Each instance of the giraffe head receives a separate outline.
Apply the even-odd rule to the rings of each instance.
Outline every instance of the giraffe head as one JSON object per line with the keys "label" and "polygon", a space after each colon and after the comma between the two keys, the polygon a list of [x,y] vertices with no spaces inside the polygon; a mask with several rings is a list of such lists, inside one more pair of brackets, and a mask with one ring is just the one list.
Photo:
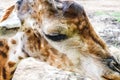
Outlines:
{"label": "giraffe head", "polygon": [[[50,44],[57,50],[67,55],[75,64],[79,63],[78,57],[79,59],[83,58],[80,56],[89,56],[93,58],[98,59],[102,61],[112,70],[120,73],[120,65],[116,60],[110,53],[103,40],[97,35],[89,21],[89,20],[83,7],[79,4],[71,0],[29,0],[19,0],[17,4],[17,13],[24,27],[30,27],[34,30],[35,34],[39,37],[40,36],[44,37],[48,42]],[[76,62],[73,61],[75,60]]]}

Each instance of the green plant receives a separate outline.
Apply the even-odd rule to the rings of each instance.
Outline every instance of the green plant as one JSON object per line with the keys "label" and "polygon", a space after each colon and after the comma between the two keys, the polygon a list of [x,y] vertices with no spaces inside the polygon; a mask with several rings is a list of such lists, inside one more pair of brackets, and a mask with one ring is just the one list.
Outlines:
{"label": "green plant", "polygon": [[113,16],[119,23],[120,21],[120,12],[114,12],[110,15]]}
{"label": "green plant", "polygon": [[107,14],[103,11],[97,11],[96,10],[95,15],[99,16],[100,15],[105,15]]}

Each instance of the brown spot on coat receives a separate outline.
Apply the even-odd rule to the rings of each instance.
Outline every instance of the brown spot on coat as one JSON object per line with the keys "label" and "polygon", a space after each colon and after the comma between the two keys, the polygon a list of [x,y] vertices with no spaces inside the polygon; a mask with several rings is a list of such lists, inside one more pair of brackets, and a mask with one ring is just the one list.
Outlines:
{"label": "brown spot on coat", "polygon": [[0,22],[2,22],[6,20],[11,14],[13,11],[15,7],[15,5],[13,5],[8,8],[7,9],[2,17],[1,16]]}
{"label": "brown spot on coat", "polygon": [[21,56],[18,57],[20,61],[22,59],[24,58]]}
{"label": "brown spot on coat", "polygon": [[0,41],[0,47],[4,46],[2,41]]}
{"label": "brown spot on coat", "polygon": [[5,39],[1,39],[0,42],[0,54],[3,58],[7,58],[9,50],[9,47],[7,41]]}
{"label": "brown spot on coat", "polygon": [[11,61],[9,62],[8,63],[9,68],[14,67],[14,66],[16,63]]}
{"label": "brown spot on coat", "polygon": [[0,50],[0,54],[3,58],[7,58],[7,54],[5,52],[1,51]]}
{"label": "brown spot on coat", "polygon": [[3,74],[1,75],[3,75],[3,79],[6,79],[7,75],[6,74],[6,69],[4,67],[2,71]]}
{"label": "brown spot on coat", "polygon": [[12,44],[16,44],[17,43],[16,40],[12,39],[11,42]]}

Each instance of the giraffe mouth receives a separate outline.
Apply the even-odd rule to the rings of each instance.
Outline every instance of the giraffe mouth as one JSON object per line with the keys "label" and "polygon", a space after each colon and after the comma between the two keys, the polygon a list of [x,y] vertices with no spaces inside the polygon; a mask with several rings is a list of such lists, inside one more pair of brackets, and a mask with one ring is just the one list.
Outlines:
{"label": "giraffe mouth", "polygon": [[113,56],[110,57],[106,59],[105,60],[107,66],[112,70],[116,72],[120,73],[120,63],[117,62]]}

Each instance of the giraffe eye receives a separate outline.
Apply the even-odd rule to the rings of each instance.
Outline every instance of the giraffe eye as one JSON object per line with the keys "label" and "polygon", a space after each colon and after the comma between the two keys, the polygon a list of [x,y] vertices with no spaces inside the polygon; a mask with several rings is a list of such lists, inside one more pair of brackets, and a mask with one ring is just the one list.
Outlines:
{"label": "giraffe eye", "polygon": [[63,34],[52,34],[48,35],[50,34],[45,34],[45,35],[47,38],[52,40],[53,41],[59,41],[64,40],[68,38],[67,35]]}

